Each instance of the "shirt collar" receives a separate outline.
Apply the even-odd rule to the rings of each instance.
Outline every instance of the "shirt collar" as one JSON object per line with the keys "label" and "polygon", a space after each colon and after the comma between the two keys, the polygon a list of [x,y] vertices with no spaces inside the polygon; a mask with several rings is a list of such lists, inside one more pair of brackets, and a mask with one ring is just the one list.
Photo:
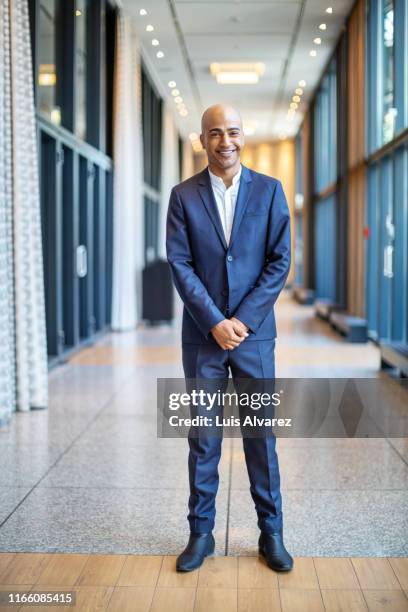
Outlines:
{"label": "shirt collar", "polygon": [[[227,189],[224,182],[222,178],[218,176],[211,172],[211,171],[208,166],[208,171],[210,176],[211,182],[213,187],[219,186],[220,188],[221,186],[225,189]],[[239,170],[233,178],[231,187],[236,185],[239,181],[241,176],[242,170],[242,164],[240,164],[239,169]]]}

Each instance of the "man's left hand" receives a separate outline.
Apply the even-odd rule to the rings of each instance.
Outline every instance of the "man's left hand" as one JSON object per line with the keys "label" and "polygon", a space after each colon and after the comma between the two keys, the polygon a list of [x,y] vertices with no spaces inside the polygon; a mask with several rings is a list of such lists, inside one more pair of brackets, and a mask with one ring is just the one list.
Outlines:
{"label": "man's left hand", "polygon": [[235,333],[240,336],[247,335],[248,330],[249,330],[248,326],[235,317],[231,317],[230,321],[233,323]]}

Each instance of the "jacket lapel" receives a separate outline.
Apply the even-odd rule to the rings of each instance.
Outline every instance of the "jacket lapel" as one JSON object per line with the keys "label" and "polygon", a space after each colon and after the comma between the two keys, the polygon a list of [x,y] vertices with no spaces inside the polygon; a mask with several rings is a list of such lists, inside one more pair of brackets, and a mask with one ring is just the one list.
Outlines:
{"label": "jacket lapel", "polygon": [[202,200],[213,224],[225,250],[228,248],[224,234],[222,225],[212,188],[207,167],[199,176],[198,185],[198,189]]}
{"label": "jacket lapel", "polygon": [[240,185],[237,198],[230,241],[229,248],[231,248],[233,242],[237,235],[241,221],[251,194],[253,182],[252,183],[251,171],[247,167],[243,166],[240,181]]}

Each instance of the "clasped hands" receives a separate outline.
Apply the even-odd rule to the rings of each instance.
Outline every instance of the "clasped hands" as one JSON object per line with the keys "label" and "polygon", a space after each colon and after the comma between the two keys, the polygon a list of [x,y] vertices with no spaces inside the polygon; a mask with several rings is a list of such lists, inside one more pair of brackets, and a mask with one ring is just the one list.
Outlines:
{"label": "clasped hands", "polygon": [[220,322],[211,329],[211,332],[214,338],[220,347],[225,350],[232,350],[238,346],[248,335],[248,327],[238,319],[234,317],[230,319],[225,319]]}

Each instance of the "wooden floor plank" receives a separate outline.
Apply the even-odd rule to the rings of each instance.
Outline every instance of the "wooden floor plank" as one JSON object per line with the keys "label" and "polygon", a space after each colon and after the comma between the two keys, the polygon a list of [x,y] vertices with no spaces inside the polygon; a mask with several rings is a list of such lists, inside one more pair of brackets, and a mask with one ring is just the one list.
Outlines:
{"label": "wooden floor plank", "polygon": [[202,588],[212,588],[237,589],[238,575],[238,559],[235,557],[212,557],[214,558],[207,559],[204,565],[200,568],[199,573],[198,586]]}
{"label": "wooden floor plank", "polygon": [[179,588],[157,588],[155,591],[150,612],[193,612],[196,590],[195,588]]}
{"label": "wooden floor plank", "polygon": [[278,589],[278,583],[277,574],[270,569],[264,562],[257,557],[240,557],[238,560],[238,589]]}
{"label": "wooden floor plank", "polygon": [[351,562],[349,558],[314,558],[314,562],[320,587],[322,589],[360,589],[359,583]]}
{"label": "wooden floor plank", "polygon": [[158,587],[197,587],[198,579],[198,571],[186,572],[176,572],[176,556],[165,556],[163,560],[157,584]]}
{"label": "wooden floor plank", "polygon": [[351,560],[357,575],[361,589],[388,590],[398,590],[402,588],[387,558],[354,558]]}
{"label": "wooden floor plank", "polygon": [[320,591],[312,589],[280,589],[280,593],[282,612],[324,612],[324,607]]}
{"label": "wooden floor plank", "polygon": [[237,612],[237,590],[232,588],[198,588],[196,594],[194,612]]}
{"label": "wooden floor plank", "polygon": [[142,586],[146,587],[151,586],[156,586],[162,564],[163,558],[162,556],[143,556],[129,555],[126,559],[117,582],[117,586]]}
{"label": "wooden floor plank", "polygon": [[16,555],[16,553],[1,553],[0,556],[0,577]]}
{"label": "wooden floor plank", "polygon": [[360,590],[321,589],[322,597],[326,612],[367,612],[368,609],[362,593]]}
{"label": "wooden floor plank", "polygon": [[56,554],[51,555],[50,561],[40,575],[37,581],[39,583],[53,585],[72,585],[76,583],[86,564],[90,556],[86,554]]}
{"label": "wooden floor plank", "polygon": [[116,585],[109,603],[108,612],[149,612],[154,593],[154,587],[117,587]]}
{"label": "wooden floor plank", "polygon": [[126,559],[126,555],[92,555],[87,560],[75,584],[79,586],[115,586]]}
{"label": "wooden floor plank", "polygon": [[408,558],[404,558],[388,558],[394,572],[399,580],[400,584],[403,589],[408,589]]}
{"label": "wooden floor plank", "polygon": [[408,600],[403,591],[393,590],[373,590],[363,590],[363,594],[368,606],[370,612],[407,612],[408,608]]}
{"label": "wooden floor plank", "polygon": [[52,558],[52,555],[43,553],[18,553],[4,569],[0,576],[0,584],[34,584]]}
{"label": "wooden floor plank", "polygon": [[238,612],[281,612],[280,598],[279,589],[252,588],[250,589],[244,588],[238,590]]}
{"label": "wooden floor plank", "polygon": [[315,568],[313,558],[307,558],[299,557],[294,560],[294,565],[293,570],[287,573],[279,573],[277,577],[279,586],[281,588],[315,589],[319,589],[319,585]]}

